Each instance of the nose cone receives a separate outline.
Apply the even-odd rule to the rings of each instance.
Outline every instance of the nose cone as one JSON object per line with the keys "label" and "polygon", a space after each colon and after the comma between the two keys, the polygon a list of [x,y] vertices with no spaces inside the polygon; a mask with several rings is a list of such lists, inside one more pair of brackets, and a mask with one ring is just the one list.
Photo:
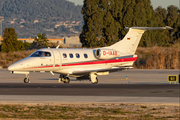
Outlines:
{"label": "nose cone", "polygon": [[7,69],[10,71],[14,71],[15,67],[14,65],[10,65]]}

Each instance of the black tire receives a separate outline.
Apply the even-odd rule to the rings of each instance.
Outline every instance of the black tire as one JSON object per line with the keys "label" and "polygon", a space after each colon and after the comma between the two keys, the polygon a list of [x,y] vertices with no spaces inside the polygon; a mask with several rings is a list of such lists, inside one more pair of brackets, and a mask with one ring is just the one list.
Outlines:
{"label": "black tire", "polygon": [[65,77],[64,79],[64,75],[60,74],[59,79],[60,77],[61,82],[64,81]]}
{"label": "black tire", "polygon": [[69,83],[70,81],[71,80],[67,77],[65,77],[63,82],[65,83]]}
{"label": "black tire", "polygon": [[24,83],[29,83],[29,79],[28,78],[24,78]]}

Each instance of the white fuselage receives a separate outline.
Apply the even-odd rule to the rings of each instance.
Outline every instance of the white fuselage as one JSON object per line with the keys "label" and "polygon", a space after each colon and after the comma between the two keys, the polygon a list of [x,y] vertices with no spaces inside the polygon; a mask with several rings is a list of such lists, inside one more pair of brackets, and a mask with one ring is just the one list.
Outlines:
{"label": "white fuselage", "polygon": [[130,66],[131,66],[136,59],[137,58],[136,55],[122,56],[121,55],[114,57],[113,58],[113,53],[109,56],[112,56],[112,58],[110,59],[106,59],[102,60],[95,57],[95,53],[96,49],[59,49],[49,48],[46,48],[37,50],[38,51],[46,52],[47,53],[48,52],[52,55],[48,56],[42,56],[44,55],[33,57],[30,54],[30,56],[15,63],[8,67],[10,68],[7,68],[11,71],[50,71],[58,73],[63,74],[73,75],[74,72],[78,73],[79,72],[96,70],[103,69],[109,69],[113,67]]}

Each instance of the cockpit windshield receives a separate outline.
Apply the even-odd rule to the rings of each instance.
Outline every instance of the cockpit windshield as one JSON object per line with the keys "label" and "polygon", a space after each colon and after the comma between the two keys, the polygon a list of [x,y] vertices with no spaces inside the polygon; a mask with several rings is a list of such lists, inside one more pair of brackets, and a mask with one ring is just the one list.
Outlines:
{"label": "cockpit windshield", "polygon": [[31,57],[41,57],[41,56],[43,52],[44,51],[37,51],[30,56]]}
{"label": "cockpit windshield", "polygon": [[49,52],[41,51],[37,51],[30,56],[31,57],[50,57],[51,55],[51,53]]}

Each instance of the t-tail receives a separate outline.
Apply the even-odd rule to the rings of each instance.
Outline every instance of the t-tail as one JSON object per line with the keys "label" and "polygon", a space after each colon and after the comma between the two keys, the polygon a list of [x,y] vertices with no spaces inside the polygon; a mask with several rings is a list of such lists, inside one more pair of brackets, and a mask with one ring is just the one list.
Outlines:
{"label": "t-tail", "polygon": [[148,30],[155,30],[168,29],[172,29],[171,27],[167,26],[165,27],[136,27],[126,28],[124,29],[129,29],[128,33],[126,35],[123,39],[123,40],[120,41],[110,46],[109,47],[109,48],[119,51],[124,54],[131,54],[131,55],[135,53],[141,38],[144,32]]}

